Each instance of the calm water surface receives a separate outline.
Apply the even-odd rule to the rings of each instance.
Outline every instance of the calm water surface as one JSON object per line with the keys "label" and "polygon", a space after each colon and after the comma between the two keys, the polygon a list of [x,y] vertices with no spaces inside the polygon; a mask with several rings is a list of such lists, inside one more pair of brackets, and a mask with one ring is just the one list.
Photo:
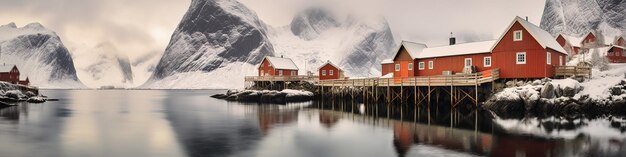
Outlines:
{"label": "calm water surface", "polygon": [[626,120],[620,117],[587,117],[566,118],[554,117],[511,119],[493,118],[490,113],[437,111],[434,107],[430,112],[422,108],[377,106],[349,103],[328,103],[312,102],[283,105],[262,105],[227,102],[208,97],[223,91],[213,90],[151,90],[147,91],[131,90],[125,91],[105,90],[50,90],[41,92],[60,101],[37,104],[21,104],[0,109],[0,156],[38,157],[131,156],[237,156],[282,157],[301,156],[306,157],[329,156],[347,157],[354,156],[569,156],[626,156]]}

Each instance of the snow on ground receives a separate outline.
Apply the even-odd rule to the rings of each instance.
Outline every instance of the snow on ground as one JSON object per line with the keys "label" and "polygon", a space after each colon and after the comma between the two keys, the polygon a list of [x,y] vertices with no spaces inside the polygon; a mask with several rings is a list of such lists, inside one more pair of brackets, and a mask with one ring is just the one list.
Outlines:
{"label": "snow on ground", "polygon": [[605,71],[593,70],[592,78],[587,81],[580,83],[585,89],[578,94],[587,94],[593,99],[598,99],[610,97],[609,88],[614,86],[621,82],[625,78],[626,70],[626,64],[622,63],[616,63],[614,64],[609,64],[609,70]]}
{"label": "snow on ground", "polygon": [[281,91],[283,93],[287,93],[287,97],[300,96],[314,96],[314,94],[312,92],[300,90],[285,89]]}
{"label": "snow on ground", "polygon": [[238,63],[227,64],[227,66],[219,68],[213,71],[209,72],[198,71],[194,72],[178,73],[172,76],[169,76],[158,81],[150,80],[145,84],[136,88],[143,89],[141,88],[156,89],[244,89],[244,76],[256,76],[256,66],[246,63],[236,62]]}

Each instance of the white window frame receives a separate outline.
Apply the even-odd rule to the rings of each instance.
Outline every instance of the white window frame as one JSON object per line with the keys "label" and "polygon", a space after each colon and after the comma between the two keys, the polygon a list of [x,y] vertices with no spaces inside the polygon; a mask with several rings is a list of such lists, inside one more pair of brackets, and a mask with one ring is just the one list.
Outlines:
{"label": "white window frame", "polygon": [[551,57],[552,59],[551,54],[552,53],[548,52],[546,54],[546,63],[549,65],[551,65],[552,61],[551,63]]}
{"label": "white window frame", "polygon": [[[473,66],[473,63],[472,58],[465,58],[464,61],[464,67],[469,67]],[[470,65],[467,64],[468,62],[469,64]]]}
{"label": "white window frame", "polygon": [[413,63],[408,63],[408,70],[413,70]]}
{"label": "white window frame", "polygon": [[563,56],[559,55],[559,66],[563,66]]}
{"label": "white window frame", "polygon": [[279,70],[279,76],[283,76],[283,70]]}
{"label": "white window frame", "polygon": [[[517,65],[518,64],[526,64],[527,62],[527,56],[526,52],[517,52],[516,55],[515,60]],[[520,55],[523,55],[523,61],[520,61]]]}
{"label": "white window frame", "polygon": [[[492,65],[492,60],[491,56],[486,56],[488,57],[484,57],[483,62],[484,67],[491,67]],[[487,62],[488,59],[489,62]]]}
{"label": "white window frame", "polygon": [[322,70],[322,76],[326,76],[326,70]]}
{"label": "white window frame", "polygon": [[428,69],[434,69],[434,61],[429,61],[428,64]]}
{"label": "white window frame", "polygon": [[[523,31],[521,30],[517,30],[513,32],[513,41],[522,41],[523,39]],[[519,32],[519,38],[517,38],[516,34],[518,34]]]}
{"label": "white window frame", "polygon": [[419,62],[418,65],[418,69],[420,70],[424,70],[425,68],[425,63],[423,62]]}
{"label": "white window frame", "polygon": [[329,70],[329,74],[330,76],[334,76],[334,70]]}
{"label": "white window frame", "polygon": [[401,64],[395,64],[395,70],[396,72],[400,71],[401,66],[399,65]]}

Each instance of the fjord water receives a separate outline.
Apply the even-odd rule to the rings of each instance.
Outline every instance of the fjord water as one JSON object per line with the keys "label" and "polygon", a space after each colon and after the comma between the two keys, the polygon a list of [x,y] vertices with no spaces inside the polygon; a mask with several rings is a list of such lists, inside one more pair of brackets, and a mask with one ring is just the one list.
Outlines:
{"label": "fjord water", "polygon": [[408,105],[392,107],[383,105],[373,106],[351,103],[332,103],[310,102],[281,105],[264,105],[237,103],[214,99],[208,96],[225,91],[213,90],[48,90],[41,93],[60,100],[38,104],[25,103],[0,109],[0,156],[52,157],[113,156],[257,156],[261,157],[292,156],[316,157],[321,156],[338,156],[342,157],[359,156],[626,156],[626,146],[625,121],[620,117],[535,118],[509,119],[493,118],[489,112],[461,112],[437,111],[438,109],[413,108]]}

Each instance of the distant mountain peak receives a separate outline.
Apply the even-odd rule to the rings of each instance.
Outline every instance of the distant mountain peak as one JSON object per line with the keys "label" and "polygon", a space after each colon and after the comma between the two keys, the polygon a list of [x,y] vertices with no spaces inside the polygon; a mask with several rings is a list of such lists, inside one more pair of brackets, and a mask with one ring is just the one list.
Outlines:
{"label": "distant mountain peak", "polygon": [[13,28],[17,28],[16,24],[14,22],[10,22],[12,23],[9,23],[5,25],[0,26],[0,28],[4,27]]}

